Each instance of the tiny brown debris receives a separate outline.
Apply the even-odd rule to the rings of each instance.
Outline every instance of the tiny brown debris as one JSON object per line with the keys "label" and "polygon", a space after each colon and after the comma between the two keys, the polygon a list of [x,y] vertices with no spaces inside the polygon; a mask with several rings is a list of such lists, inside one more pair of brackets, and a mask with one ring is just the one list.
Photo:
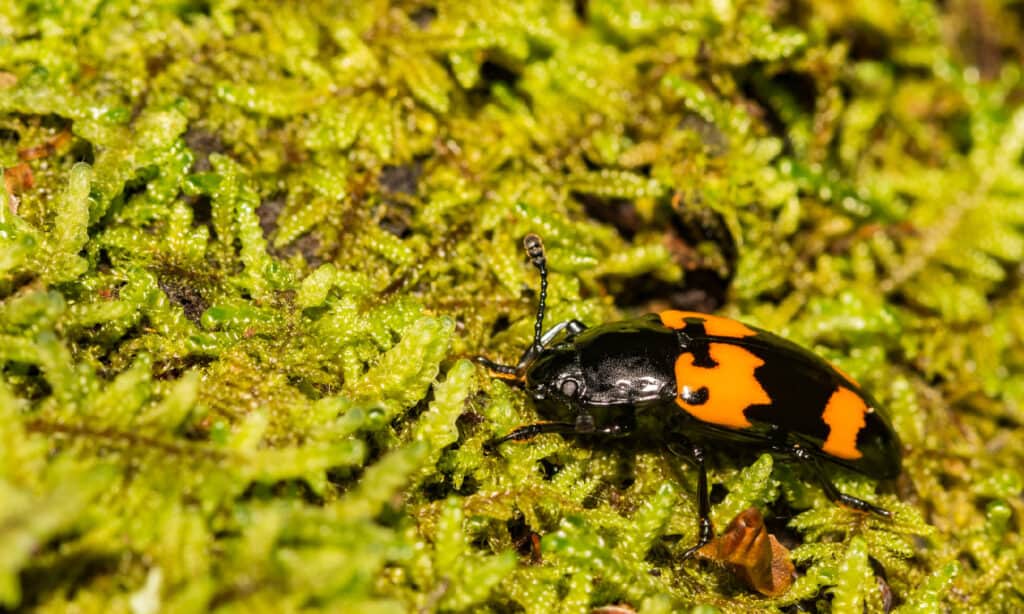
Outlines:
{"label": "tiny brown debris", "polygon": [[18,82],[17,76],[10,72],[0,71],[0,89],[7,89],[13,87]]}
{"label": "tiny brown debris", "polygon": [[48,157],[64,149],[71,141],[72,137],[71,132],[67,130],[63,130],[40,144],[22,149],[18,150],[18,155],[21,160],[25,161],[29,161]]}
{"label": "tiny brown debris", "polygon": [[521,516],[508,521],[507,525],[512,541],[520,555],[527,556],[532,564],[537,565],[543,563],[543,559],[541,547],[541,536],[530,527]]}
{"label": "tiny brown debris", "polygon": [[792,584],[795,576],[795,569],[791,559],[789,550],[767,531],[762,514],[755,508],[748,508],[735,517],[722,534],[697,552],[701,557],[723,563],[733,574],[750,587],[765,596],[774,597],[784,594]]}
{"label": "tiny brown debris", "polygon": [[34,187],[34,176],[31,169],[28,164],[23,162],[5,170],[4,175],[5,185],[8,193],[13,194]]}
{"label": "tiny brown debris", "polygon": [[23,191],[34,187],[34,176],[30,167],[23,162],[4,170],[4,181],[6,192],[9,196],[7,205],[11,212],[16,214],[18,201],[17,194]]}

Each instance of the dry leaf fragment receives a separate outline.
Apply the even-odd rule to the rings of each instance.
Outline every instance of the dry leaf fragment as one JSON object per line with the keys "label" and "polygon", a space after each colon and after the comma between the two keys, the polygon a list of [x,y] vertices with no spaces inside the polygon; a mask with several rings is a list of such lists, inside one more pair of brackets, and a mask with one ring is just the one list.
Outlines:
{"label": "dry leaf fragment", "polygon": [[704,558],[721,562],[746,584],[763,595],[773,597],[784,594],[790,587],[795,576],[795,569],[788,550],[765,527],[763,516],[758,509],[751,507],[738,514],[727,527],[724,533],[698,551],[698,555]]}

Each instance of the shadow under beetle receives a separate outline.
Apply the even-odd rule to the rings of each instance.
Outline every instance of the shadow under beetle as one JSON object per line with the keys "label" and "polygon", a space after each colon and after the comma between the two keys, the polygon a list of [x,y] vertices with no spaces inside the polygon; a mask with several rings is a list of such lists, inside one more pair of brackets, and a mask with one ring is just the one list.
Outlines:
{"label": "shadow under beetle", "polygon": [[544,333],[548,269],[541,239],[532,233],[523,239],[527,254],[540,275],[540,290],[533,341],[513,367],[477,357],[493,376],[523,387],[531,396],[540,415],[546,421],[519,427],[491,444],[525,440],[542,433],[580,434],[609,437],[627,437],[636,430],[638,413],[650,412],[664,428],[666,447],[690,456],[698,468],[699,541],[683,555],[687,558],[713,539],[704,449],[708,442],[727,441],[786,455],[810,467],[829,499],[854,509],[889,517],[891,512],[840,491],[825,475],[820,461],[831,462],[876,479],[896,478],[901,468],[901,444],[881,406],[851,378],[809,350],[763,330],[726,318],[703,313],[670,310],[588,328],[576,319],[560,322]]}

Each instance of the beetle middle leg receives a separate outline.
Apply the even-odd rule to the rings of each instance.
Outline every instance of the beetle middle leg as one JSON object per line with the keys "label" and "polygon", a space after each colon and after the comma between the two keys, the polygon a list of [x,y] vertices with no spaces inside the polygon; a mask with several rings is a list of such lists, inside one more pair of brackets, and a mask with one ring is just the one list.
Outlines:
{"label": "beetle middle leg", "polygon": [[891,512],[861,499],[842,492],[830,480],[821,466],[819,459],[806,449],[795,444],[790,446],[786,452],[794,458],[808,465],[828,498],[832,501],[847,507],[860,511],[872,513],[882,517],[888,518],[892,516]]}
{"label": "beetle middle leg", "polygon": [[685,441],[681,451],[674,446],[670,446],[669,450],[676,454],[685,455],[692,459],[697,466],[698,472],[697,496],[698,502],[698,540],[696,544],[685,551],[682,556],[683,560],[688,559],[711,541],[714,537],[714,529],[710,517],[711,508],[706,465],[706,458],[704,450],[701,446]]}

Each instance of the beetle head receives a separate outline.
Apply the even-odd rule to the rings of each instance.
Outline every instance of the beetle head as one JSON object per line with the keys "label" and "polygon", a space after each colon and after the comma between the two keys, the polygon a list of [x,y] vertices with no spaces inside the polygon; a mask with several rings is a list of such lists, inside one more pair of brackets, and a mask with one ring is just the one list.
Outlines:
{"label": "beetle head", "polygon": [[539,354],[526,369],[525,388],[534,400],[539,412],[547,419],[571,419],[574,415],[573,408],[579,404],[586,394],[586,384],[579,362],[578,351],[570,344],[560,344],[544,350]]}

